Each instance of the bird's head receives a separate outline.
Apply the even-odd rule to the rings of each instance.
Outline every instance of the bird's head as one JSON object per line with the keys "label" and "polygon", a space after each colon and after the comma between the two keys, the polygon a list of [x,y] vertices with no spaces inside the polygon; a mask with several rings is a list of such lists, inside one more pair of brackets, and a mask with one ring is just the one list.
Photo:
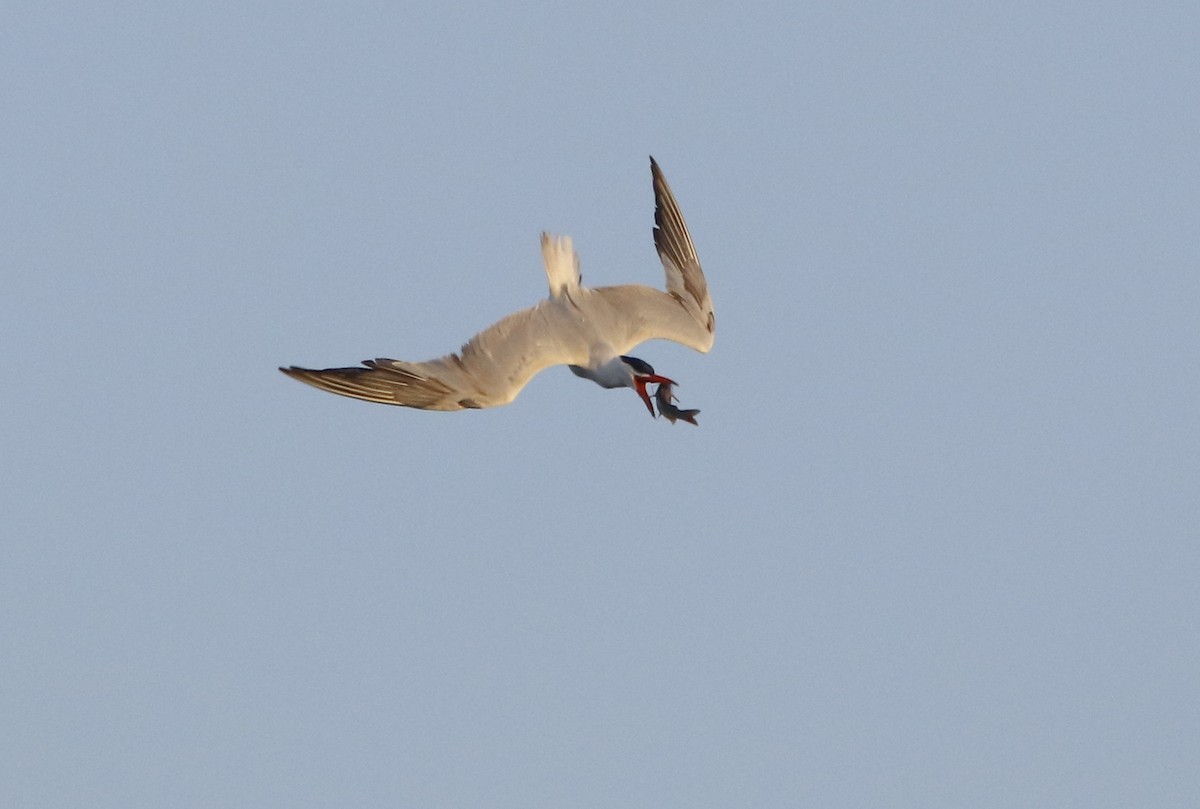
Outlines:
{"label": "bird's head", "polygon": [[631,384],[645,404],[652,417],[657,416],[650,396],[646,389],[647,384],[653,383],[675,385],[673,381],[665,377],[656,374],[652,366],[639,358],[621,355],[621,360],[629,368],[631,375]]}

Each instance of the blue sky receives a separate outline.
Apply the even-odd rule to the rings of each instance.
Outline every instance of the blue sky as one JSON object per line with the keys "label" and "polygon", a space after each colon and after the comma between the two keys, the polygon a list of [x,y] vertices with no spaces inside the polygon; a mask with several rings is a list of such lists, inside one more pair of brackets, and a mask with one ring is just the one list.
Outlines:
{"label": "blue sky", "polygon": [[[1199,801],[1200,389],[1200,59],[1200,13],[1193,4],[843,4],[520,6],[360,3],[59,4],[10,4],[0,15],[3,260],[0,504],[4,557],[0,570],[0,804],[19,807],[404,806],[1155,806]],[[379,356],[426,360],[545,293],[538,232],[570,233],[589,284],[663,281],[653,246],[649,153],[659,160],[689,221],[717,308],[716,347],[707,357],[661,342],[635,352],[678,382],[682,405],[701,408],[700,427],[651,420],[631,391],[607,391],[552,368],[503,409],[447,414],[375,406],[317,392],[281,376],[276,365],[334,366]]]}

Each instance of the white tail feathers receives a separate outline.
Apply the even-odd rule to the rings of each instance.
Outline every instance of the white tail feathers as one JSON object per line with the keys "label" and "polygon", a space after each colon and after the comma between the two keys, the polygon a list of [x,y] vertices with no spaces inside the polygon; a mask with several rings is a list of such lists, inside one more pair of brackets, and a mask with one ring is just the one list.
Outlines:
{"label": "white tail feathers", "polygon": [[578,256],[573,247],[571,238],[567,236],[555,237],[543,232],[541,236],[541,244],[545,268],[548,278],[550,297],[558,297],[578,288],[581,282]]}

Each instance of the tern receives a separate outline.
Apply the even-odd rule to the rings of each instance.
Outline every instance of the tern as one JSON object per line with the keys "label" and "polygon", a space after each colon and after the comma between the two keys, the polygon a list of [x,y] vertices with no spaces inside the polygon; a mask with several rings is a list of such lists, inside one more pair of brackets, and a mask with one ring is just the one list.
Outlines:
{"label": "tern", "polygon": [[674,385],[673,381],[657,374],[649,363],[627,354],[636,346],[651,339],[666,339],[706,354],[713,344],[716,317],[694,244],[678,205],[654,157],[650,157],[655,203],[654,243],[665,272],[665,291],[638,284],[591,288],[583,285],[579,262],[570,237],[541,236],[542,256],[549,284],[549,296],[531,308],[513,313],[471,338],[458,352],[420,363],[384,358],[363,361],[362,367],[308,369],[294,366],[278,369],[286,375],[325,391],[372,402],[441,411],[495,407],[511,402],[534,376],[550,366],[567,365],[572,372],[605,388],[634,388],[653,417],[655,413],[647,384]]}

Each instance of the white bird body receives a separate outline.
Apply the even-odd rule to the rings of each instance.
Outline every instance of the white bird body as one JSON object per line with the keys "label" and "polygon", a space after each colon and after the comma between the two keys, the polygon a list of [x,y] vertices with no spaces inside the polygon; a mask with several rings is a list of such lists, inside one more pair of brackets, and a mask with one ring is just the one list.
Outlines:
{"label": "white bird body", "polygon": [[651,158],[656,204],[655,244],[666,274],[666,292],[640,285],[591,288],[582,285],[578,259],[569,237],[541,236],[542,253],[549,286],[549,297],[531,308],[511,314],[473,337],[458,352],[421,363],[382,358],[364,361],[363,367],[316,370],[296,367],[280,368],[285,374],[326,391],[368,401],[433,410],[454,410],[500,406],[513,400],[534,375],[551,365],[568,365],[573,372],[606,388],[633,387],[654,414],[645,384],[665,381],[646,362],[624,355],[641,342],[658,338],[675,341],[703,353],[712,347],[715,319],[703,272],[679,208],[656,162]]}

